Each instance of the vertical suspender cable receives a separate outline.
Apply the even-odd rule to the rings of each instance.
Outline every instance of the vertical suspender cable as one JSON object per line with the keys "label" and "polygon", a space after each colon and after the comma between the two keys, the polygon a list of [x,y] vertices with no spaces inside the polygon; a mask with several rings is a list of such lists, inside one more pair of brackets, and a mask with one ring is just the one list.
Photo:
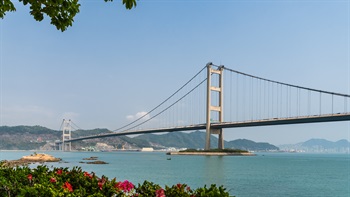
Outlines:
{"label": "vertical suspender cable", "polygon": [[245,119],[245,110],[246,112],[245,99],[244,98],[246,97],[245,92],[245,88],[246,90],[245,85],[245,76],[243,76],[243,82],[242,80],[243,88],[243,122]]}
{"label": "vertical suspender cable", "polygon": [[229,96],[230,103],[230,107],[228,109],[230,112],[230,121],[232,122],[233,121],[232,114],[232,110],[230,109],[233,109],[232,106],[233,108],[232,103],[232,98],[233,100],[232,93],[232,85],[233,87],[232,80],[232,72],[230,72],[230,98]]}
{"label": "vertical suspender cable", "polygon": [[290,86],[288,86],[289,90],[289,103],[288,101],[289,105],[289,114],[288,114],[290,118],[292,115],[292,106],[291,108],[292,102],[292,87]]}
{"label": "vertical suspender cable", "polygon": [[279,89],[280,85],[278,84],[276,85],[277,93],[277,103],[276,101],[277,109],[277,118],[279,118]]}
{"label": "vertical suspender cable", "polygon": [[250,97],[251,97],[250,101],[251,99],[251,104],[249,105],[251,105],[250,109],[252,110],[250,110],[251,116],[251,120],[253,120],[253,107],[254,109],[253,100],[253,79],[254,78],[250,77],[251,81],[250,79],[251,85],[250,84],[251,88],[251,92],[250,90],[251,94]]}
{"label": "vertical suspender cable", "polygon": [[333,106],[333,103],[334,95],[332,93],[332,116],[334,112]]}
{"label": "vertical suspender cable", "polygon": [[256,119],[259,120],[259,115],[260,109],[259,100],[261,99],[260,90],[260,85],[259,87],[260,80],[258,79],[256,79],[256,88],[255,92],[258,96],[259,95],[259,97],[257,96],[255,97],[256,101]]}
{"label": "vertical suspender cable", "polygon": [[268,100],[267,98],[268,104],[267,106],[268,110],[268,118],[270,118],[270,82],[268,82],[268,91],[267,89],[268,93]]}
{"label": "vertical suspender cable", "polygon": [[348,100],[345,96],[344,98],[344,112],[345,114],[348,110]]}
{"label": "vertical suspender cable", "polygon": [[311,102],[310,94],[311,94],[309,89],[308,94],[308,116],[310,116]]}
{"label": "vertical suspender cable", "polygon": [[319,92],[319,115],[323,114],[322,113],[322,94],[323,93]]}
{"label": "vertical suspender cable", "polygon": [[272,104],[271,102],[272,109],[271,107],[272,113],[272,119],[274,116],[274,83],[272,83]]}
{"label": "vertical suspender cable", "polygon": [[286,117],[288,117],[289,111],[289,107],[288,109],[289,105],[288,107],[289,103],[289,99],[288,101],[289,98],[288,95],[289,94],[288,90],[288,86],[286,86]]}
{"label": "vertical suspender cable", "polygon": [[300,89],[297,89],[297,98],[298,96],[297,101],[297,117],[299,117],[300,113]]}
{"label": "vertical suspender cable", "polygon": [[259,81],[259,98],[257,99],[259,103],[258,114],[259,119],[261,119],[261,110],[262,112],[261,107],[262,98],[261,95],[261,80],[257,80]]}
{"label": "vertical suspender cable", "polygon": [[238,116],[239,110],[238,105],[239,107],[238,103],[239,105],[239,93],[238,95],[239,91],[239,75],[237,72],[236,77],[236,100],[237,98],[236,103],[236,116],[237,122],[239,121],[239,117]]}
{"label": "vertical suspender cable", "polygon": [[283,86],[281,83],[280,88],[280,117],[283,117]]}
{"label": "vertical suspender cable", "polygon": [[347,111],[347,100],[345,96],[344,98],[344,113],[348,112]]}

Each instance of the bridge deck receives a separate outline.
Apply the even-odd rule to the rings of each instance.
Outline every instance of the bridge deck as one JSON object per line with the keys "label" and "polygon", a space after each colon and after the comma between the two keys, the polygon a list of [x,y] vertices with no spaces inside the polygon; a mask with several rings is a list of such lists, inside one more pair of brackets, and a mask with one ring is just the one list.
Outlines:
{"label": "bridge deck", "polygon": [[[213,128],[237,128],[242,127],[265,126],[279,125],[292,124],[317,123],[323,122],[346,121],[350,121],[350,113],[339,113],[337,114],[331,114],[312,116],[308,116],[285,118],[278,118],[258,120],[249,121],[241,122],[234,122],[212,123],[211,126]],[[166,128],[150,129],[144,130],[128,131],[115,133],[103,134],[78,138],[64,141],[66,142],[71,142],[89,139],[109,137],[118,136],[129,135],[142,134],[153,133],[174,132],[179,131],[202,130],[206,129],[206,124],[200,124],[196,125],[192,125],[179,127]]]}
{"label": "bridge deck", "polygon": [[210,126],[213,128],[232,128],[243,127],[264,126],[280,125],[289,124],[294,124],[315,123],[327,122],[344,121],[349,121],[350,119],[350,113],[340,113],[338,114],[329,114],[325,115],[309,116],[294,117],[288,118],[277,118],[260,120],[241,122],[228,122],[213,124]]}

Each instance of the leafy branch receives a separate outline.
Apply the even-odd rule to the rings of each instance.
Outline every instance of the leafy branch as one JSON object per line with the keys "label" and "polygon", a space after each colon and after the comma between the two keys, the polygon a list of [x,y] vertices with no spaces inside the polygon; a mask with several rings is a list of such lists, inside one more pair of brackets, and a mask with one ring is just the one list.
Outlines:
{"label": "leafy branch", "polygon": [[[44,15],[47,15],[51,20],[51,24],[55,26],[59,30],[64,31],[73,24],[75,15],[80,12],[79,7],[80,7],[79,0],[19,0],[19,2],[22,2],[24,6],[30,5],[30,14],[33,16],[35,20],[40,22],[44,19]],[[0,18],[3,19],[7,12],[13,12],[17,10],[11,0],[0,0]],[[124,5],[126,9],[131,9],[136,6],[136,0],[122,0],[122,4]],[[114,0],[103,0],[106,2],[111,2]]]}

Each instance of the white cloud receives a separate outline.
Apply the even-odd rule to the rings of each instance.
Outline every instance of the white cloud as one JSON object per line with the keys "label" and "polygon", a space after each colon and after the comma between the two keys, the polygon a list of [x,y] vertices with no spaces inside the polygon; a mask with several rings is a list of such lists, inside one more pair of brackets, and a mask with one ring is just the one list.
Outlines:
{"label": "white cloud", "polygon": [[137,119],[141,117],[143,117],[142,120],[146,120],[150,119],[150,115],[148,114],[146,113],[148,112],[141,111],[143,112],[138,112],[134,115],[127,115],[126,118],[127,120],[132,121]]}

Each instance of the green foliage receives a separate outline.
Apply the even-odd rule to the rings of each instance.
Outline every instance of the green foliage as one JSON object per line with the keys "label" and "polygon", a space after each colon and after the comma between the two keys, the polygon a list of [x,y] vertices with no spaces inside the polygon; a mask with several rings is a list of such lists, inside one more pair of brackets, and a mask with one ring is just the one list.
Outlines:
{"label": "green foliage", "polygon": [[10,11],[12,12],[16,10],[13,4],[10,0],[1,0],[0,3],[0,18],[5,18],[3,17],[7,14],[5,13]]}
{"label": "green foliage", "polygon": [[55,26],[59,30],[64,31],[68,28],[66,27],[72,26],[74,16],[79,12],[79,9],[80,5],[77,0],[48,0],[44,1],[30,0],[18,0],[21,2],[25,5],[29,4],[30,6],[30,13],[34,18],[34,19],[38,21],[42,21],[44,18],[44,14],[51,18],[51,24]]}
{"label": "green foliage", "polygon": [[49,168],[46,166],[37,166],[36,168],[32,169],[28,167],[18,167],[14,168],[6,167],[2,167],[2,163],[0,161],[0,197],[17,196],[59,197],[63,196],[72,197],[78,196],[97,197],[109,196],[122,197],[132,196],[145,197],[164,197],[168,196],[191,197],[228,197],[229,193],[224,190],[223,186],[217,187],[213,185],[209,188],[200,188],[193,190],[185,184],[177,184],[170,187],[165,185],[165,189],[158,185],[151,182],[145,181],[136,187],[130,182],[126,180],[117,182],[115,178],[111,180],[104,176],[100,178],[93,173],[84,172],[80,167],[74,167],[70,170],[67,168]]}
{"label": "green foliage", "polygon": [[[161,135],[150,134],[146,134],[135,137],[133,138],[136,139],[145,140],[151,143],[161,145],[165,147],[187,148],[194,148],[192,149],[203,148],[205,145],[205,140],[206,136],[204,132],[196,131],[194,132],[189,133],[177,132],[173,132]],[[216,137],[212,136],[211,145],[211,147],[217,147],[218,145],[217,143],[218,141]]]}
{"label": "green foliage", "polygon": [[145,180],[142,185],[138,184],[138,187],[136,189],[136,193],[138,193],[140,197],[142,196],[143,197],[153,197],[155,195],[156,191],[161,189],[161,186],[158,185],[151,182]]}
{"label": "green foliage", "polygon": [[[47,15],[51,20],[51,24],[55,26],[58,30],[65,31],[74,22],[74,18],[77,13],[79,13],[79,6],[80,8],[79,0],[22,0],[18,0],[25,5],[30,5],[30,13],[34,18],[35,20],[40,21],[44,20],[44,15]],[[12,12],[16,10],[11,0],[0,0],[0,18],[4,18],[7,12],[11,11]],[[131,9],[136,6],[136,0],[121,0],[126,9]],[[114,0],[103,0],[106,2],[111,2]]]}
{"label": "green foliage", "polygon": [[126,142],[132,145],[139,147],[148,147],[152,146],[147,140],[135,138],[131,138],[126,136],[119,136],[119,138],[125,142]]}
{"label": "green foliage", "polygon": [[275,146],[268,143],[260,142],[255,142],[250,140],[244,139],[239,139],[228,142],[225,142],[225,147],[233,148],[237,149],[250,150],[260,151],[273,150],[279,150],[279,148]]}
{"label": "green foliage", "polygon": [[113,133],[107,129],[93,129],[91,130],[76,130],[73,132],[72,133],[72,138],[75,138],[87,136],[98,135],[102,134]]}
{"label": "green foliage", "polygon": [[[140,135],[134,138],[135,139],[145,140],[153,144],[158,144],[167,147],[185,148],[198,149],[204,148],[206,139],[206,135],[205,132],[196,131],[189,133],[177,132],[173,132],[161,135],[149,134]],[[233,149],[250,150],[262,151],[271,150],[279,150],[279,148],[273,145],[266,143],[261,143],[243,139],[238,139],[231,141],[224,141],[225,147]],[[210,147],[218,147],[218,138],[214,136],[211,136],[211,143]]]}
{"label": "green foliage", "polygon": [[224,191],[227,190],[221,186],[219,188],[214,184],[213,184],[209,187],[211,188],[206,188],[206,186],[203,187],[205,188],[198,188],[195,193],[195,196],[198,197],[229,197],[229,196],[228,192]]}
{"label": "green foliage", "polygon": [[[136,7],[136,0],[122,0],[123,5],[125,5],[126,9],[133,9],[131,8]],[[103,0],[106,2],[110,1],[111,2],[114,0]]]}
{"label": "green foliage", "polygon": [[[23,150],[29,150],[38,149],[42,146],[46,144],[45,140],[59,139],[62,133],[44,127],[38,126],[16,126],[12,127],[4,126],[0,126],[0,150],[14,150],[18,149]],[[42,138],[42,141],[37,141],[38,137]]]}
{"label": "green foliage", "polygon": [[15,126],[11,127],[5,126],[0,126],[0,135],[3,134],[22,134],[20,135],[27,134],[38,134],[36,135],[49,134],[54,135],[58,137],[61,135],[61,132],[56,132],[58,131],[53,130],[40,126]]}

